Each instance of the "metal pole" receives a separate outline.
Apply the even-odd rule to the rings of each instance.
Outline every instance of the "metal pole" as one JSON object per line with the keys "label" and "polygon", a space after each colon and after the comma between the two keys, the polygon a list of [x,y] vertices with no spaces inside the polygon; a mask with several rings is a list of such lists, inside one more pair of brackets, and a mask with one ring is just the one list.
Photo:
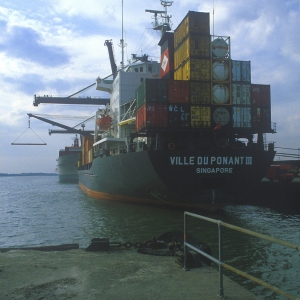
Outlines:
{"label": "metal pole", "polygon": [[223,277],[222,260],[222,238],[221,221],[218,222],[218,226],[219,244],[219,296],[223,298],[224,298],[223,281]]}
{"label": "metal pole", "polygon": [[186,244],[187,228],[187,217],[185,212],[184,215],[184,265],[183,269],[187,271],[188,270],[187,265],[187,248]]}

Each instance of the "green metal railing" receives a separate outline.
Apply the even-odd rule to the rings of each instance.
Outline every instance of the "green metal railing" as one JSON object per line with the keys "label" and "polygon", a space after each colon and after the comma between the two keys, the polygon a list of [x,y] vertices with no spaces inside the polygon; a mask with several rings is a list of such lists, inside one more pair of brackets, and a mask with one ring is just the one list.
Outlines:
{"label": "green metal railing", "polygon": [[[246,273],[227,264],[222,261],[222,226],[253,236],[275,243],[294,249],[300,251],[300,246],[265,235],[236,226],[223,222],[219,220],[213,219],[199,215],[187,212],[184,212],[184,269],[187,270],[187,248],[189,248],[204,256],[208,258],[219,266],[219,296],[224,299],[223,278],[223,267],[235,273],[253,281],[286,297],[290,299],[296,300],[300,300],[300,299],[293,295],[287,293],[274,286]],[[187,237],[187,216],[195,217],[195,218],[207,221],[218,225],[219,252],[219,257],[218,259],[193,246],[186,241]]]}

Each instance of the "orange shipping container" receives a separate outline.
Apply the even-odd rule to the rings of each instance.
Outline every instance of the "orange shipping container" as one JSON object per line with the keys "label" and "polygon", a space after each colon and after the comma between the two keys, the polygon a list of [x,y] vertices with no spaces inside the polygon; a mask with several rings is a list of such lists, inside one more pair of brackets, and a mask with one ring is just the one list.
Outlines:
{"label": "orange shipping container", "polygon": [[94,139],[92,136],[90,137],[86,137],[85,141],[84,146],[85,151],[87,152],[93,147]]}

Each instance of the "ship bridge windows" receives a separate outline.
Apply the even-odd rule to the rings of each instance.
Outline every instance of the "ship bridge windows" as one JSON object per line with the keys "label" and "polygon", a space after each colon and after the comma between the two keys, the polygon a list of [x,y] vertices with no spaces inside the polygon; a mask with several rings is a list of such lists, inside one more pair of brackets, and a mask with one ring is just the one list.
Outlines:
{"label": "ship bridge windows", "polygon": [[140,68],[136,67],[135,66],[134,71],[138,73],[138,72],[142,73],[143,71],[143,66],[138,67]]}

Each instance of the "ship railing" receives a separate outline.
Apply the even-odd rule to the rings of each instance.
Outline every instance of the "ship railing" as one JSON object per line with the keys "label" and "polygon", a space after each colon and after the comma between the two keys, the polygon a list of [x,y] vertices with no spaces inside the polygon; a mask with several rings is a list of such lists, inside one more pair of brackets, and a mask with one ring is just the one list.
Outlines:
{"label": "ship railing", "polygon": [[[293,158],[295,161],[295,159],[300,161],[300,148],[293,148],[279,147],[275,147],[276,151],[276,155],[277,159],[281,160],[281,157],[285,158],[289,158],[292,162]],[[281,152],[278,152],[279,151]]]}
{"label": "ship railing", "polygon": [[[300,299],[295,296],[283,291],[276,287],[238,269],[228,264],[223,261],[223,250],[222,245],[223,241],[222,226],[237,231],[271,242],[275,243],[300,251],[300,246],[291,243],[249,230],[214,219],[192,213],[188,212],[184,212],[184,270],[188,270],[187,265],[187,258],[188,248],[206,257],[219,266],[219,294],[220,298],[225,298],[224,294],[223,281],[223,267],[256,283],[290,299],[296,300]],[[216,224],[217,224],[218,228],[218,238],[219,258],[216,258],[197,248],[187,242],[187,218],[188,216],[192,217]]]}
{"label": "ship railing", "polygon": [[143,142],[139,142],[135,143],[120,145],[114,147],[110,147],[107,149],[102,149],[104,148],[98,149],[96,147],[95,152],[95,156],[103,156],[103,155],[107,156],[111,156],[129,153],[130,152],[138,152],[146,150],[148,150],[148,149],[147,145]]}

